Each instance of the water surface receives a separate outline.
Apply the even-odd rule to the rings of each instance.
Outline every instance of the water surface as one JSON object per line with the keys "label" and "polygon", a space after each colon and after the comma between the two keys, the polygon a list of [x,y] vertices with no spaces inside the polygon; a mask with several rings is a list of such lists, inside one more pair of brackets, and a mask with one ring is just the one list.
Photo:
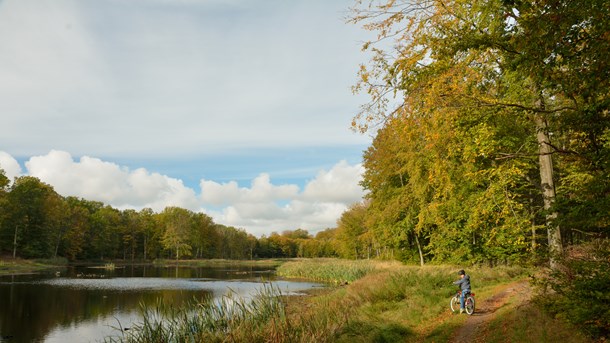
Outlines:
{"label": "water surface", "polygon": [[315,283],[287,281],[277,278],[273,270],[266,267],[205,268],[138,266],[130,266],[113,270],[85,267],[74,267],[58,272],[49,272],[37,274],[4,276],[0,277],[0,342],[43,342],[47,343],[72,342],[101,342],[107,336],[118,336],[121,328],[128,328],[140,319],[140,304],[152,306],[160,301],[177,306],[193,299],[203,301],[210,297],[221,297],[231,291],[244,298],[254,295],[266,283],[271,283],[284,294],[297,293],[320,285]]}

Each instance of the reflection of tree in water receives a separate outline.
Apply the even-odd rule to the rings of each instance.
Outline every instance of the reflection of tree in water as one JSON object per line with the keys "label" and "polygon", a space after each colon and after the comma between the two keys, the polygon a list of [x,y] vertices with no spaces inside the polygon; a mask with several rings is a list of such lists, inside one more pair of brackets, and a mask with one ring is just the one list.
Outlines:
{"label": "reflection of tree in water", "polygon": [[172,266],[131,265],[118,267],[113,270],[105,270],[97,268],[85,268],[87,267],[72,268],[68,270],[68,276],[73,277],[80,275],[86,275],[93,274],[94,277],[151,277],[174,278],[184,278],[188,279],[205,278],[221,280],[252,278],[263,276],[267,279],[272,278],[274,274],[274,268],[262,266],[236,266],[214,267],[194,267]]}
{"label": "reflection of tree in water", "polygon": [[[139,313],[141,302],[152,308],[160,298],[167,304],[179,305],[194,298],[201,300],[212,294],[203,290],[154,290],[132,289],[123,290],[97,289],[95,287],[61,286],[38,281],[45,279],[52,281],[78,280],[92,284],[112,282],[113,278],[141,278],[158,278],[168,280],[190,280],[209,279],[220,280],[271,279],[273,271],[269,267],[229,266],[219,268],[185,267],[168,267],[145,265],[119,266],[113,270],[87,267],[71,267],[61,272],[61,278],[56,278],[54,273],[47,275],[28,275],[0,277],[0,336],[5,337],[12,336],[6,342],[26,342],[41,341],[55,329],[75,327],[80,323],[96,321],[121,313]],[[6,341],[0,337],[0,342]]]}
{"label": "reflection of tree in water", "polygon": [[106,317],[118,312],[128,312],[139,311],[140,303],[155,304],[160,298],[167,304],[181,304],[194,298],[202,299],[207,296],[207,292],[184,290],[126,291],[83,289],[78,289],[33,283],[1,283],[0,288],[0,335],[12,342],[32,342],[41,340],[58,326],[69,327],[84,321],[90,321]]}

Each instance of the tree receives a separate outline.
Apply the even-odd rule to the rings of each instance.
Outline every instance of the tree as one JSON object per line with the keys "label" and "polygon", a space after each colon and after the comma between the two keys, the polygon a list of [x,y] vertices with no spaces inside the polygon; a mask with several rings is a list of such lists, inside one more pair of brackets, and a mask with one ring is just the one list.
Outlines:
{"label": "tree", "polygon": [[193,224],[191,234],[191,239],[192,245],[195,250],[195,258],[209,257],[213,256],[212,248],[213,242],[216,238],[216,233],[214,229],[214,223],[211,217],[202,213],[195,213],[193,216]]}
{"label": "tree", "polygon": [[48,217],[46,206],[49,199],[57,196],[52,187],[31,176],[23,176],[15,179],[7,196],[7,212],[3,227],[4,238],[10,237],[12,241],[12,255],[14,259],[18,253],[23,257],[28,258],[51,257],[52,248],[50,232],[46,226]]}
{"label": "tree", "polygon": [[65,234],[68,230],[68,219],[70,214],[68,210],[68,205],[64,198],[54,192],[53,192],[47,196],[45,203],[45,224],[46,228],[49,232],[49,237],[53,243],[53,250],[52,257],[55,258],[58,256],[60,246],[63,240]]}
{"label": "tree", "polygon": [[[8,187],[11,181],[6,177],[5,172],[1,167],[0,169],[0,229],[2,229],[4,220],[8,213],[6,210],[8,207],[8,201],[7,197]],[[0,251],[2,251],[2,246],[0,243]],[[0,242],[1,244],[1,239]]]}
{"label": "tree", "polygon": [[161,222],[160,223],[165,229],[162,239],[163,246],[174,253],[175,259],[180,259],[181,256],[187,256],[191,254],[192,248],[188,241],[189,233],[192,223],[192,213],[188,210],[177,207],[166,207],[159,217]]}
{"label": "tree", "polygon": [[336,235],[340,242],[339,248],[342,257],[357,259],[360,258],[370,257],[370,244],[365,237],[368,237],[367,233],[369,229],[366,225],[366,205],[362,203],[356,203],[343,213],[338,222],[337,232]]}
{"label": "tree", "polygon": [[[454,164],[438,164],[450,154],[430,156],[443,172],[456,171],[451,177],[476,187],[473,193],[462,187],[454,188],[432,187],[432,198],[424,202],[418,213],[429,213],[434,230],[448,225],[438,215],[458,201],[459,189],[467,191],[463,196],[484,192],[484,188],[497,193],[516,178],[519,190],[528,190],[527,183],[539,185],[551,259],[550,264],[554,267],[554,256],[562,251],[560,222],[566,223],[569,213],[557,199],[568,194],[558,194],[565,180],[575,180],[571,177],[584,174],[598,182],[605,191],[610,190],[607,174],[610,94],[608,90],[610,70],[606,56],[610,48],[609,40],[605,39],[609,25],[610,4],[606,1],[594,0],[586,3],[564,0],[521,1],[493,0],[417,1],[388,1],[377,6],[372,3],[354,9],[352,20],[378,33],[378,41],[364,44],[375,52],[370,67],[362,65],[355,90],[368,92],[372,100],[354,120],[354,127],[364,131],[373,123],[387,125],[392,117],[410,121],[410,125],[432,126],[436,123],[447,123],[458,144],[449,146],[467,165],[461,170]],[[521,235],[525,206],[529,194],[506,190],[503,203],[493,206],[494,211],[502,213],[504,207],[510,213],[485,219],[489,234],[494,234],[491,225],[498,219],[508,231],[514,230]],[[490,139],[469,143],[463,139],[471,133],[483,134],[487,128],[492,128]],[[439,131],[425,129],[417,139],[424,143],[436,140],[433,133],[443,134]],[[539,182],[528,180],[534,156],[538,160]],[[470,152],[486,150],[476,147],[473,143],[494,148],[468,161]],[[559,177],[553,172],[555,159],[563,171],[578,170],[577,174],[564,174]],[[490,183],[477,183],[466,175],[486,175]],[[466,217],[451,223],[463,229],[474,219]],[[595,225],[603,225],[608,207],[597,214]],[[511,171],[510,165],[519,169],[508,177],[498,174],[500,170]],[[399,102],[393,106],[388,95],[395,95]],[[570,188],[572,192],[581,193],[585,188]],[[382,45],[394,38],[395,46]],[[529,138],[523,139],[523,132],[529,132]]]}
{"label": "tree", "polygon": [[65,199],[66,205],[66,217],[62,227],[64,233],[58,237],[60,243],[58,247],[58,255],[64,256],[70,260],[75,260],[79,257],[81,257],[86,245],[85,239],[89,230],[90,222],[90,213],[87,206],[86,201],[73,197],[69,197]]}
{"label": "tree", "polygon": [[91,223],[87,237],[88,245],[85,250],[89,258],[98,258],[102,260],[109,258],[117,258],[121,247],[122,247],[120,234],[122,226],[120,211],[110,206],[104,206],[95,209],[91,216]]}

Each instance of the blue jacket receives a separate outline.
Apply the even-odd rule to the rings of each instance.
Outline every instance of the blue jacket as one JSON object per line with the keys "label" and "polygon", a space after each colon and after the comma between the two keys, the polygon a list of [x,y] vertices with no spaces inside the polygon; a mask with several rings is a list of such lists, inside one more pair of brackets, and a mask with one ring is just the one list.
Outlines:
{"label": "blue jacket", "polygon": [[463,278],[452,283],[458,285],[459,285],[462,291],[469,291],[471,290],[470,279],[469,275],[465,274]]}

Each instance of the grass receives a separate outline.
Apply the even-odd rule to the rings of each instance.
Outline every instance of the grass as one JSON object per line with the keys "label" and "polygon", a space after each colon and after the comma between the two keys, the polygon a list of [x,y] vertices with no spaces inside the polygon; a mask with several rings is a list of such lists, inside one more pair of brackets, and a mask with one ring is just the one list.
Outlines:
{"label": "grass", "polygon": [[303,278],[316,281],[329,282],[337,284],[344,284],[352,282],[363,277],[375,269],[381,263],[368,260],[342,260],[325,258],[323,259],[307,259],[287,262],[281,265],[277,269],[277,275],[294,278]]}
{"label": "grass", "polygon": [[253,260],[237,260],[215,259],[182,260],[155,259],[152,264],[159,265],[173,266],[177,265],[181,266],[204,267],[222,267],[226,266],[229,267],[233,266],[254,267],[265,267],[274,268],[285,262],[283,260],[275,259]]}
{"label": "grass", "polygon": [[548,342],[580,343],[591,342],[574,327],[560,320],[551,317],[542,311],[532,303],[520,304],[513,302],[502,308],[501,308],[486,330],[485,341],[491,343],[498,342],[539,342],[543,343]]}
{"label": "grass", "polygon": [[202,303],[193,302],[189,305],[178,308],[165,305],[162,301],[158,301],[157,305],[152,308],[142,307],[143,321],[127,331],[119,325],[117,329],[123,333],[120,337],[112,337],[106,338],[106,342],[123,342],[127,343],[156,342],[261,342],[266,340],[267,335],[271,334],[274,323],[285,325],[285,313],[279,290],[267,284],[251,299],[237,298],[234,293],[230,292],[219,300],[215,301],[210,300]]}
{"label": "grass", "polygon": [[[145,320],[122,337],[119,342],[346,342],[352,343],[413,341],[418,342],[447,342],[467,320],[468,316],[452,314],[448,308],[450,298],[456,290],[451,283],[456,278],[455,271],[461,268],[453,266],[405,266],[398,263],[367,261],[348,261],[328,259],[315,259],[287,262],[278,268],[278,273],[287,277],[304,277],[342,285],[315,291],[312,296],[304,297],[284,296],[272,288],[265,288],[253,301],[226,297],[221,302],[192,304],[187,308],[169,311],[161,308],[144,311]],[[550,317],[530,303],[514,300],[497,310],[495,317],[476,336],[490,342],[525,341],[580,343],[588,341],[583,337],[576,335],[564,322]],[[479,304],[514,282],[526,279],[528,270],[516,267],[493,268],[477,267],[466,270],[472,277],[474,290]]]}
{"label": "grass", "polygon": [[33,260],[15,259],[9,258],[11,259],[0,259],[0,275],[23,274],[37,272],[42,270],[55,268],[60,267],[64,267],[68,264],[67,260],[62,258],[50,259],[39,259]]}

